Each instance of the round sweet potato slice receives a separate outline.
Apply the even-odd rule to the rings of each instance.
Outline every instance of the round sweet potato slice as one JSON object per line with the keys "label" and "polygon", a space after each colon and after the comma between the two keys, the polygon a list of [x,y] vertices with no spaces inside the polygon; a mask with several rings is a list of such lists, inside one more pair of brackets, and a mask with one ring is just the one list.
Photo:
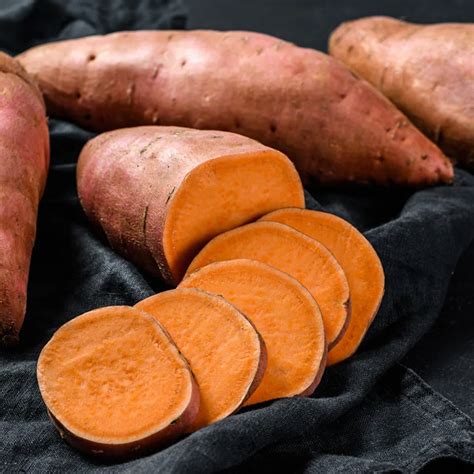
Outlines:
{"label": "round sweet potato slice", "polygon": [[317,240],[327,247],[334,255],[344,270],[349,284],[351,295],[352,313],[348,328],[340,341],[328,352],[328,366],[340,362],[348,358],[356,351],[378,310],[384,293],[384,272],[379,257],[370,243],[355,227],[341,218],[331,214],[317,211],[296,209],[283,209],[264,216],[261,220],[277,222],[288,225]]}
{"label": "round sweet potato slice", "polygon": [[237,259],[210,264],[189,275],[181,282],[180,287],[198,288],[223,296],[248,316],[264,339],[267,349],[267,367],[260,385],[246,403],[248,405],[282,397],[311,395],[318,385],[325,367],[327,347],[323,322],[318,305],[307,289],[292,277],[268,265],[248,259]]}
{"label": "round sweet potato slice", "polygon": [[124,306],[102,308],[88,312],[72,320],[61,327],[43,349],[38,360],[37,374],[40,391],[52,420],[63,438],[75,448],[86,453],[107,458],[118,458],[127,457],[156,448],[173,440],[186,431],[196,417],[199,407],[199,391],[187,363],[169,337],[153,317],[137,309]]}
{"label": "round sweet potato slice", "polygon": [[221,297],[196,289],[184,288],[159,293],[138,303],[135,307],[150,314],[165,328],[189,363],[200,389],[201,401],[199,412],[189,430],[194,431],[234,413],[255,390],[261,382],[266,365],[266,350],[263,341],[249,320],[235,307]]}
{"label": "round sweet potato slice", "polygon": [[321,310],[329,348],[335,345],[345,332],[350,316],[350,293],[348,283],[344,272],[336,259],[325,246],[311,238],[285,225],[272,222],[255,222],[227,232],[220,235],[207,244],[195,258],[188,269],[188,274],[201,267],[213,262],[242,258],[253,259],[270,265],[291,275],[306,287],[316,300]]}

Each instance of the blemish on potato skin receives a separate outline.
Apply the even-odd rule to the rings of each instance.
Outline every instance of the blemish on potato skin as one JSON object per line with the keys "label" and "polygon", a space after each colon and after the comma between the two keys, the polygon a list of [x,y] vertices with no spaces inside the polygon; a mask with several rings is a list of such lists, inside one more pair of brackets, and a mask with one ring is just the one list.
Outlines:
{"label": "blemish on potato skin", "polygon": [[349,70],[350,75],[355,79],[358,80],[360,80],[359,76],[355,74],[352,70]]}
{"label": "blemish on potato skin", "polygon": [[96,59],[96,55],[94,53],[90,53],[88,56],[87,60],[90,62],[94,61]]}
{"label": "blemish on potato skin", "polygon": [[170,192],[169,192],[166,200],[166,204],[167,204],[173,195],[175,191],[176,187],[175,185]]}
{"label": "blemish on potato skin", "polygon": [[162,66],[163,65],[159,64],[154,66],[152,73],[152,79],[156,79],[156,78],[158,75]]}

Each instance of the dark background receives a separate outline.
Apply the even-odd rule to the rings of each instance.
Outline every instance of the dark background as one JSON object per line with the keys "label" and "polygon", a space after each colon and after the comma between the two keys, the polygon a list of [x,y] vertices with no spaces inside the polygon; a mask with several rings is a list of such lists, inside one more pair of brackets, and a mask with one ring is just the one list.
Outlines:
{"label": "dark background", "polygon": [[[251,408],[197,432],[166,449],[125,464],[106,466],[80,455],[63,443],[49,422],[36,384],[35,365],[40,350],[58,327],[76,315],[100,306],[131,304],[164,288],[103,244],[92,231],[77,200],[75,189],[75,164],[81,147],[93,135],[71,124],[51,119],[52,165],[40,211],[36,244],[31,267],[27,315],[18,352],[0,353],[0,472],[187,472],[191,474],[215,472],[354,472],[434,472],[473,472],[474,452],[472,422],[398,361],[412,348],[402,362],[420,374],[426,381],[470,415],[474,415],[472,330],[474,245],[459,260],[441,316],[440,311],[449,280],[461,251],[474,237],[474,177],[457,169],[454,186],[440,186],[415,192],[382,189],[338,190],[311,189],[316,201],[308,194],[308,207],[338,214],[358,226],[378,250],[386,271],[386,292],[382,307],[357,354],[344,363],[328,369],[315,397],[283,399]],[[183,3],[189,7],[188,28],[249,29],[270,33],[303,45],[325,49],[329,32],[342,21],[369,14],[387,14],[415,21],[474,21],[474,1],[408,1],[388,2],[335,0],[331,2],[287,0],[15,0],[0,0],[0,28],[1,48],[15,54],[37,43],[127,29],[184,28]]]}
{"label": "dark background", "polygon": [[[263,32],[286,39],[300,45],[326,51],[328,38],[332,30],[344,21],[370,15],[388,15],[414,22],[426,23],[439,22],[474,22],[474,0],[423,0],[388,0],[384,1],[366,0],[185,0],[189,10],[188,29],[249,30]],[[474,417],[474,346],[473,342],[474,314],[474,243],[461,258],[452,280],[443,311],[434,327],[407,356],[404,363],[415,371],[436,389],[470,415]]]}

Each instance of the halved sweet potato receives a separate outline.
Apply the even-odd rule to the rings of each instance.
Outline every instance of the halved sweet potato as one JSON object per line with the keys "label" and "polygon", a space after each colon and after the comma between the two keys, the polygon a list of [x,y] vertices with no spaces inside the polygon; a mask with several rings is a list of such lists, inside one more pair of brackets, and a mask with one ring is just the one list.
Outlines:
{"label": "halved sweet potato", "polygon": [[322,244],[307,236],[285,225],[271,222],[257,222],[223,233],[208,243],[192,262],[188,269],[188,274],[201,267],[217,261],[245,258],[256,260],[270,265],[291,275],[306,287],[316,300],[321,310],[329,349],[341,338],[345,331],[350,317],[350,295],[348,282],[342,268],[332,254]]}
{"label": "halved sweet potato", "polygon": [[324,327],[318,305],[307,289],[292,277],[268,265],[247,258],[213,263],[200,269],[186,277],[180,284],[181,288],[198,288],[221,295],[247,315],[264,339],[268,353],[267,367],[260,385],[246,403],[248,405],[272,399],[299,395],[304,396],[312,394],[321,379],[325,366],[327,349]]}
{"label": "halved sweet potato", "polygon": [[105,457],[119,457],[137,454],[169,442],[187,430],[196,417],[199,407],[199,392],[188,365],[164,330],[151,316],[137,309],[124,306],[102,308],[88,312],[72,320],[61,327],[43,349],[38,360],[37,374],[40,391],[52,420],[63,438],[74,447],[89,454]]}
{"label": "halved sweet potato", "polygon": [[277,222],[288,225],[317,240],[327,247],[334,255],[343,268],[349,284],[351,295],[352,313],[348,328],[342,338],[330,351],[328,357],[328,365],[332,365],[348,358],[356,351],[377,312],[384,293],[384,274],[381,262],[373,247],[363,235],[348,222],[332,214],[317,211],[296,209],[283,209],[264,216],[261,220]]}
{"label": "halved sweet potato", "polygon": [[232,133],[196,130],[173,127],[155,127],[151,126],[119,130],[103,134],[89,142],[81,152],[77,173],[79,198],[86,213],[95,225],[104,231],[111,246],[128,259],[155,275],[159,275],[168,283],[179,282],[191,260],[205,243],[222,232],[254,220],[273,210],[284,207],[304,207],[303,188],[294,166],[286,156],[255,141]]}
{"label": "halved sweet potato", "polygon": [[185,288],[159,293],[138,303],[135,307],[150,314],[166,329],[181,352],[188,360],[200,390],[201,402],[198,415],[189,431],[194,431],[234,413],[255,390],[261,382],[266,365],[266,353],[265,346],[260,336],[248,319],[235,307],[219,296],[213,295],[197,289]]}

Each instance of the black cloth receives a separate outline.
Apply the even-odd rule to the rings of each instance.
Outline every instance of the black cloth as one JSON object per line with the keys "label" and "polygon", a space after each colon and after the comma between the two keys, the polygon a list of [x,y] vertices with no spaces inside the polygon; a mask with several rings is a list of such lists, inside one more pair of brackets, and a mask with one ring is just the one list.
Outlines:
{"label": "black cloth", "polygon": [[[100,306],[131,304],[165,288],[160,282],[143,274],[133,265],[116,254],[92,232],[78,202],[75,187],[75,163],[81,147],[92,134],[64,122],[51,120],[52,166],[45,195],[40,208],[37,240],[32,261],[27,314],[20,347],[15,352],[0,352],[0,472],[90,472],[94,471],[129,472],[413,472],[443,466],[459,470],[474,461],[473,422],[399,361],[429,329],[440,314],[450,278],[459,257],[474,238],[474,176],[457,169],[455,184],[416,191],[403,191],[364,189],[345,191],[315,189],[307,193],[307,207],[326,210],[346,218],[364,232],[381,257],[386,275],[386,292],[378,315],[358,353],[348,361],[327,370],[314,396],[307,398],[282,399],[250,408],[193,434],[166,449],[146,457],[114,465],[104,465],[77,453],[62,441],[49,421],[37,387],[35,365],[40,350],[59,326],[79,314]],[[183,22],[184,14],[178,2],[136,1],[128,24],[125,14],[126,1],[88,2],[66,2],[47,0],[4,2],[0,10],[0,25],[10,25],[10,30],[0,28],[0,47],[10,51],[19,51],[33,43],[62,37],[139,27],[175,27]],[[62,21],[54,20],[55,11]]]}

